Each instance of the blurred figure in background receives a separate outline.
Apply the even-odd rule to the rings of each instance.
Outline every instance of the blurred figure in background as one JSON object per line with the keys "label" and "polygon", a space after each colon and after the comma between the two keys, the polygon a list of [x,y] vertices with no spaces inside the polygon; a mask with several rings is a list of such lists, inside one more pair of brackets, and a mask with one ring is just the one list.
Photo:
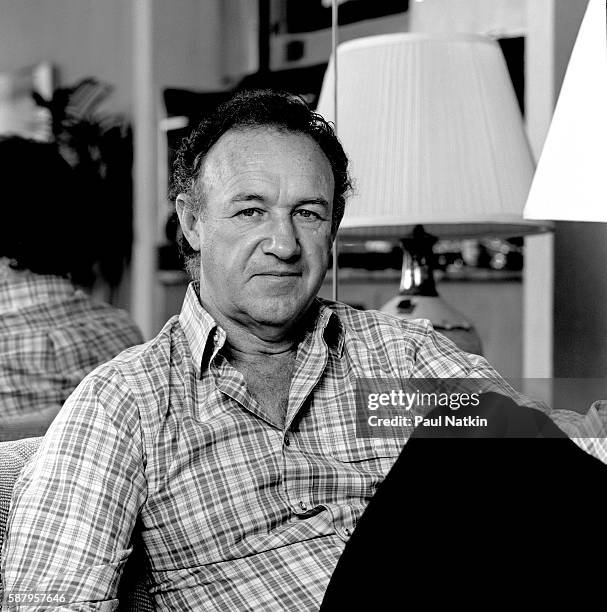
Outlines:
{"label": "blurred figure in background", "polygon": [[93,302],[88,295],[76,287],[91,284],[95,254],[91,237],[94,231],[95,218],[101,211],[90,211],[86,185],[79,185],[71,168],[53,144],[41,143],[12,136],[0,138],[0,174],[2,186],[2,205],[0,209],[0,441],[43,434],[63,403],[84,376],[98,365],[109,360],[128,347],[142,342],[141,333],[125,312],[105,304]]}

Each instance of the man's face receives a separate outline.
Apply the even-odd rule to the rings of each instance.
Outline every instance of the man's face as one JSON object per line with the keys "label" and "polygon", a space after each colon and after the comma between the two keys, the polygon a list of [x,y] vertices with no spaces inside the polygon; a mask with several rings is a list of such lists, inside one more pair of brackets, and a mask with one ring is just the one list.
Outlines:
{"label": "man's face", "polygon": [[[317,293],[327,269],[332,240],[331,234],[334,182],[330,163],[318,145],[307,135],[268,128],[245,128],[226,132],[209,151],[204,162],[200,180],[203,205],[201,215],[191,220],[191,231],[183,230],[193,248],[201,251],[200,295],[202,302],[209,311],[248,326],[269,326],[287,329],[305,312]],[[181,213],[182,227],[189,224]]]}

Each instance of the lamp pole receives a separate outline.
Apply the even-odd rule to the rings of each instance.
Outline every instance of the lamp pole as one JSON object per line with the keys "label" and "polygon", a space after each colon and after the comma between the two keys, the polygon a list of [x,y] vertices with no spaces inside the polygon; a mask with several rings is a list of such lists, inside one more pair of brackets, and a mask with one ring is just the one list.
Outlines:
{"label": "lamp pole", "polygon": [[[336,135],[338,128],[338,108],[337,104],[338,64],[337,56],[338,34],[338,0],[332,0],[332,53],[334,73],[333,95],[334,111],[334,122]],[[338,233],[336,233],[332,248],[332,276],[333,280],[332,293],[332,300],[338,301]]]}

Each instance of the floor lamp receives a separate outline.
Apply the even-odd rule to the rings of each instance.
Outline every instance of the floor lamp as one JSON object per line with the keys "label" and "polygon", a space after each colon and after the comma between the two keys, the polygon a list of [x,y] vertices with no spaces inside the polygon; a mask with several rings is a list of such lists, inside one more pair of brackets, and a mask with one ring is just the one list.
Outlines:
{"label": "floor lamp", "polygon": [[484,36],[465,35],[391,34],[358,39],[341,44],[336,52],[339,69],[335,110],[332,60],[328,66],[317,111],[329,120],[337,113],[339,120],[338,135],[351,161],[351,169],[355,182],[355,193],[347,205],[339,236],[352,238],[401,240],[405,252],[400,292],[381,309],[404,318],[426,318],[467,352],[481,353],[480,338],[470,323],[437,295],[431,268],[432,245],[437,238],[513,237],[549,230],[549,224],[521,218],[534,168],[514,90],[498,43]]}
{"label": "floor lamp", "polygon": [[[595,222],[607,223],[607,179],[606,168],[607,146],[607,16],[605,0],[590,0],[572,52],[555,110],[538,164],[524,212],[525,218],[533,219],[542,218],[566,221]],[[553,379],[553,397],[566,407],[578,405],[587,408],[594,400],[605,397],[605,376],[600,379],[584,379],[583,385],[575,384],[576,379]],[[597,309],[603,308],[595,285],[587,286],[586,291],[598,302]],[[602,260],[597,260],[594,274],[600,277]],[[582,266],[574,272],[583,277],[588,273]],[[592,347],[585,347],[588,356],[592,358]]]}
{"label": "floor lamp", "polygon": [[549,130],[533,181],[524,213],[526,219],[544,218],[558,220],[597,222],[607,222],[607,20],[605,0],[590,0],[575,43]]}

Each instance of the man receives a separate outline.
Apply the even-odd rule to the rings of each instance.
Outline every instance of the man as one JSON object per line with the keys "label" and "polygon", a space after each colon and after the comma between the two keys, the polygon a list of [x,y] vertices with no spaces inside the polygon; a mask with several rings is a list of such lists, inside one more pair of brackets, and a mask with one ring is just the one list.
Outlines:
{"label": "man", "polygon": [[176,163],[173,190],[183,233],[189,245],[188,266],[197,282],[190,285],[182,310],[150,344],[127,351],[89,376],[68,400],[18,484],[1,563],[6,594],[30,591],[63,594],[70,609],[114,609],[119,576],[131,551],[134,529],[142,542],[149,565],[150,591],[159,610],[317,610],[339,557],[366,506],[401,451],[407,437],[357,437],[356,381],[361,378],[474,377],[497,380],[506,394],[512,393],[483,359],[462,353],[423,321],[410,322],[317,299],[349,187],[346,157],[330,126],[297,98],[267,91],[238,94],[202,124],[183,145]]}
{"label": "man", "polygon": [[92,300],[75,286],[92,268],[94,254],[89,247],[91,239],[90,229],[82,228],[78,221],[88,217],[86,198],[78,191],[73,171],[59,153],[55,145],[26,140],[18,137],[5,137],[0,140],[0,174],[3,178],[3,207],[0,228],[0,440],[42,435],[67,398],[84,377],[98,365],[114,357],[123,350],[142,341],[141,334],[125,312]]}

